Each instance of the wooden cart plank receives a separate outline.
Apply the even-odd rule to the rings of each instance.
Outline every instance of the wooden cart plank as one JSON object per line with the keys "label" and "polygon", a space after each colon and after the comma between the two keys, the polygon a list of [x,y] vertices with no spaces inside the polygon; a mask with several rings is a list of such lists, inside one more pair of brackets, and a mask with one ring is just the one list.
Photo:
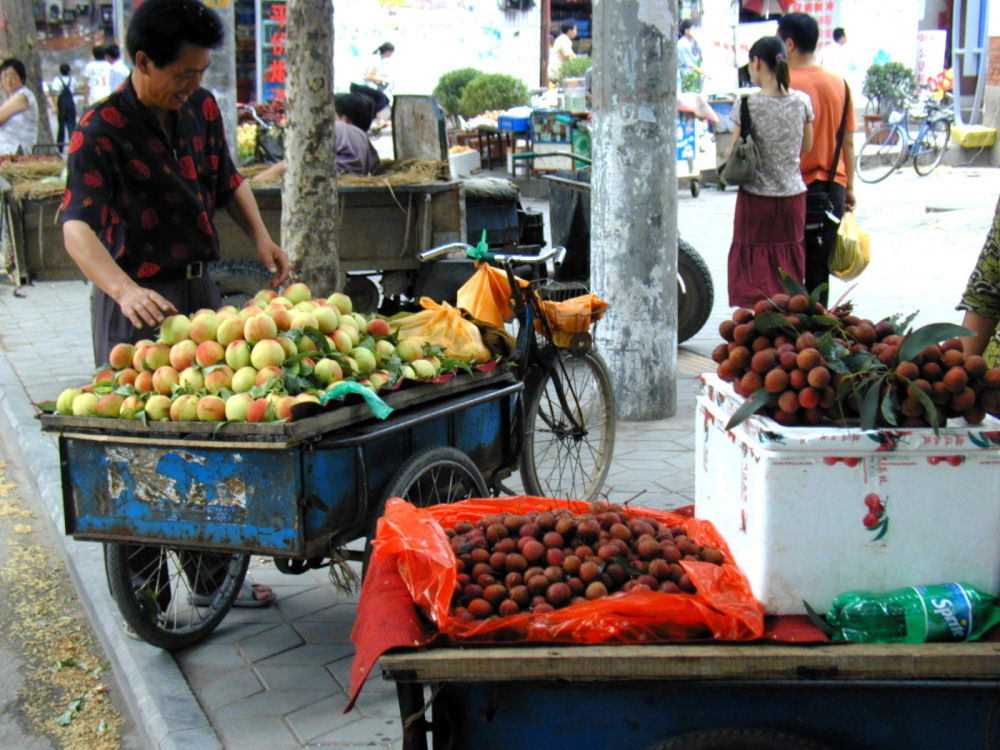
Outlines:
{"label": "wooden cart plank", "polygon": [[[51,432],[73,432],[77,438],[109,439],[113,436],[129,436],[155,440],[210,441],[216,446],[229,442],[262,442],[273,448],[287,447],[326,434],[376,419],[365,403],[354,403],[333,408],[311,417],[299,420],[266,423],[152,422],[46,414],[40,415],[43,430]],[[417,405],[428,405],[439,399],[454,396],[480,387],[514,381],[513,373],[505,365],[488,372],[462,373],[443,383],[423,384],[381,394],[386,403],[398,410]]]}
{"label": "wooden cart plank", "polygon": [[440,648],[384,655],[379,662],[387,677],[397,681],[436,682],[440,681],[489,682],[552,680],[585,682],[602,681],[666,680],[670,681],[717,680],[1000,680],[1000,643],[968,643],[898,644],[821,644],[806,646],[770,644],[714,644],[526,647]]}

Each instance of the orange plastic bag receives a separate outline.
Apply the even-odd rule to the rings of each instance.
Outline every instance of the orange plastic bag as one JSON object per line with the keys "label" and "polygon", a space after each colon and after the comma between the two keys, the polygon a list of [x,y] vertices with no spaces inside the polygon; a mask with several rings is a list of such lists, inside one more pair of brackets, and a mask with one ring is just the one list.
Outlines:
{"label": "orange plastic bag", "polygon": [[[602,317],[609,304],[592,292],[557,302],[546,300],[541,301],[542,310],[552,332],[553,343],[561,347],[568,347],[573,334],[587,332],[591,325]],[[540,320],[535,319],[535,330],[539,333],[545,333]]]}
{"label": "orange plastic bag", "polygon": [[[506,271],[481,262],[476,262],[477,270],[457,291],[456,301],[457,307],[465,309],[475,318],[503,328],[503,322],[513,316],[513,311],[510,306],[512,292]],[[528,282],[518,278],[519,285],[526,286]]]}
{"label": "orange plastic bag", "polygon": [[733,562],[727,545],[709,522],[661,511],[633,509],[637,515],[648,516],[672,526],[683,525],[687,534],[700,543],[722,550],[726,559],[722,565],[684,560],[680,563],[698,590],[698,594],[639,591],[620,593],[546,613],[525,613],[472,622],[450,616],[450,607],[457,579],[457,560],[442,527],[463,520],[475,521],[487,514],[565,508],[577,513],[587,513],[586,502],[522,496],[494,499],[476,499],[420,509],[398,498],[388,500],[385,515],[378,520],[374,554],[384,560],[395,561],[401,576],[418,607],[434,622],[440,631],[457,639],[481,641],[538,641],[584,643],[639,643],[696,639],[748,640],[760,637],[764,630],[763,609],[753,596],[748,580]]}
{"label": "orange plastic bag", "polygon": [[410,338],[418,338],[431,344],[441,347],[445,355],[470,363],[484,363],[493,359],[490,351],[483,343],[479,328],[472,322],[464,318],[459,310],[446,302],[438,303],[427,297],[421,297],[420,301],[423,311],[395,319],[391,324],[400,341]]}

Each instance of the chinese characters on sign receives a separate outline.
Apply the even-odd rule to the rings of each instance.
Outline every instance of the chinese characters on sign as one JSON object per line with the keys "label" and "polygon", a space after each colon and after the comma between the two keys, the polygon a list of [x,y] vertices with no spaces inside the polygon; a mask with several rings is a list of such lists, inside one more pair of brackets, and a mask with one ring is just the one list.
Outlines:
{"label": "chinese characters on sign", "polygon": [[285,81],[286,3],[282,2],[262,2],[263,34],[262,69],[264,99],[270,101],[285,99]]}

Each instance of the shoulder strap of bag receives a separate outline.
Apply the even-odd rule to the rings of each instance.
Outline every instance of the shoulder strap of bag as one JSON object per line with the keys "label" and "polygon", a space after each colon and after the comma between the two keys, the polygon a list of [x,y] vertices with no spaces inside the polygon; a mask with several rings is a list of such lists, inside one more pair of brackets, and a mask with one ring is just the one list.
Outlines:
{"label": "shoulder strap of bag", "polygon": [[831,169],[827,169],[831,183],[835,180],[837,167],[845,135],[846,123],[846,118],[850,104],[850,94],[847,82],[844,79],[844,88],[845,92],[844,105],[841,122],[838,131],[836,147],[834,152]]}
{"label": "shoulder strap of bag", "polygon": [[740,124],[740,136],[743,141],[750,135],[752,124],[749,111],[748,98],[747,96],[742,96],[741,99]]}

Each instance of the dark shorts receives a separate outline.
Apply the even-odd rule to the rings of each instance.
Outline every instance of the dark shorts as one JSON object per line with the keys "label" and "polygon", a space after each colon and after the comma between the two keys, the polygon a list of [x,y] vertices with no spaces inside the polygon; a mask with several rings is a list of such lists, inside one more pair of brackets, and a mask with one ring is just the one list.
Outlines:
{"label": "dark shorts", "polygon": [[[95,286],[91,296],[91,314],[95,367],[99,367],[108,361],[108,354],[114,345],[121,342],[133,343],[145,338],[156,339],[158,326],[145,326],[137,328],[125,317],[117,303],[100,289]],[[172,302],[180,313],[189,314],[203,308],[217,309],[222,306],[222,300],[216,284],[207,272],[199,279],[175,279],[164,281],[144,281],[141,285],[157,292]]]}

